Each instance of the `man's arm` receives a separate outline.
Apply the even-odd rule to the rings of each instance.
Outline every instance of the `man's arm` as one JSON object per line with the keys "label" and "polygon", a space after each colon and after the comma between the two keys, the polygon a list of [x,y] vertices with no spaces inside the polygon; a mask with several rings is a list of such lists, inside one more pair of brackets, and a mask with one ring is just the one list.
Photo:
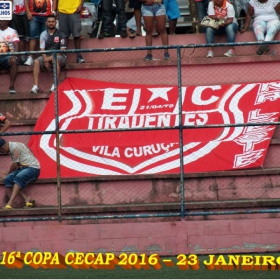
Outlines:
{"label": "man's arm", "polygon": [[58,4],[57,0],[53,0],[52,7],[52,11],[57,12],[57,2]]}
{"label": "man's arm", "polygon": [[76,11],[77,13],[81,11],[84,4],[84,0],[81,0],[81,2],[79,6],[77,7]]}
{"label": "man's arm", "polygon": [[24,0],[24,3],[27,15],[28,19],[28,20],[32,20],[32,15],[29,8],[29,0]]}
{"label": "man's arm", "polygon": [[8,172],[8,174],[12,173],[13,171],[17,170],[18,166],[18,164],[14,162],[15,163],[12,163]]}
{"label": "man's arm", "polygon": [[7,118],[4,122],[4,124],[1,128],[0,130],[2,134],[3,133],[7,131],[11,125],[11,123]]}

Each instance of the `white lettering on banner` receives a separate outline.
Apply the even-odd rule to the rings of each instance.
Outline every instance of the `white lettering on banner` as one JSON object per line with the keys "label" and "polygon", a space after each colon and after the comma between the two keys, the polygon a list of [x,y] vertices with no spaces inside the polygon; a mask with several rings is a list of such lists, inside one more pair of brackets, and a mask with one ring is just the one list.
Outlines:
{"label": "white lettering on banner", "polygon": [[260,158],[262,157],[264,152],[265,152],[265,149],[260,149],[262,150],[258,150],[254,151],[252,150],[242,154],[236,155],[235,156],[234,166],[235,168],[239,168],[247,166],[254,163]]}
{"label": "white lettering on banner", "polygon": [[[263,126],[249,126],[244,128],[243,133],[234,141],[238,144],[244,146],[244,154],[240,155],[236,155],[234,164],[234,168],[239,168],[253,163],[261,157],[261,153],[266,151],[264,149],[260,150],[256,153],[253,153],[254,147],[257,144],[270,139],[268,136],[270,131],[274,130],[274,126],[268,126],[261,125]],[[248,123],[268,123],[273,122],[277,120],[277,112],[268,113],[262,114],[260,113],[260,109],[249,111]]]}
{"label": "white lettering on banner", "polygon": [[[105,89],[104,90],[104,94],[103,103],[101,108],[107,110],[125,110],[126,108],[127,96],[123,97],[118,96],[116,95],[124,94],[128,95],[129,91],[128,89],[119,89],[111,88],[107,88]],[[123,106],[117,106],[112,104],[115,103],[123,103]]]}
{"label": "white lettering on banner", "polygon": [[197,105],[208,105],[215,102],[219,100],[219,97],[214,95],[212,96],[207,100],[203,100],[202,95],[202,94],[205,89],[209,89],[209,88],[213,90],[213,91],[222,89],[221,88],[221,86],[200,86],[196,87],[193,93],[192,98],[192,102]]}
{"label": "white lettering on banner", "polygon": [[178,143],[170,143],[170,145],[160,144],[155,144],[139,147],[131,147],[125,148],[124,152],[124,156],[128,158],[130,158],[134,156],[136,157],[140,157],[150,155],[157,154],[161,152],[165,152],[165,153],[169,152],[170,148],[171,148],[175,145],[178,145]]}
{"label": "white lettering on banner", "polygon": [[114,147],[114,148],[107,146],[94,146],[93,145],[92,150],[94,153],[98,153],[98,154],[107,156],[112,157],[120,157],[120,152],[118,147]]}
{"label": "white lettering on banner", "polygon": [[[123,116],[103,116],[98,118],[98,126],[94,128],[94,118],[89,117],[88,129],[111,129],[134,128],[146,128],[176,126],[178,125],[178,115],[172,114],[158,114],[150,115],[145,115]],[[204,113],[188,113],[183,115],[183,125],[187,126],[190,125],[205,125],[209,118],[208,114]]]}
{"label": "white lettering on banner", "polygon": [[280,83],[273,82],[271,83],[265,83],[260,85],[256,100],[256,104],[260,104],[265,102],[266,101],[274,101],[280,98]]}
{"label": "white lettering on banner", "polygon": [[[178,143],[162,144],[164,143],[161,144],[157,143],[159,144],[155,144],[137,147],[128,147],[124,149],[124,156],[128,158],[135,157],[140,157],[145,156],[162,153],[162,152],[165,153],[169,152],[170,148],[171,148],[176,145],[178,146]],[[93,146],[92,149],[93,153],[104,155],[110,157],[121,157],[120,153],[120,149],[118,147],[100,146]]]}

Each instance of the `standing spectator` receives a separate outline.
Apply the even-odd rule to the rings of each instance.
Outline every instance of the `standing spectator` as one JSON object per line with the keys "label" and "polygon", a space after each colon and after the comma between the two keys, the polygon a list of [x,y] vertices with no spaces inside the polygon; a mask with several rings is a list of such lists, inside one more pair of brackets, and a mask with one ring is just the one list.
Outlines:
{"label": "standing spectator", "polygon": [[178,5],[177,0],[164,0],[164,4],[166,9],[166,13],[169,20],[169,34],[171,35],[175,35],[176,27],[178,18],[180,17],[180,10]]}
{"label": "standing spectator", "polygon": [[[146,42],[146,46],[152,46],[152,37],[154,25],[154,20],[156,20],[157,24],[157,31],[159,32],[161,36],[161,40],[163,45],[168,45],[168,36],[166,30],[166,12],[165,7],[161,0],[147,0],[143,3],[142,10],[142,14],[144,19],[146,34],[145,38]],[[146,61],[153,60],[153,58],[151,50],[146,51],[148,52],[145,58],[143,59]],[[168,51],[169,50],[165,50],[164,57],[165,60],[169,60],[170,58]]]}
{"label": "standing spectator", "polygon": [[[280,16],[280,4],[278,0],[250,0],[245,21],[244,28],[240,32],[242,33],[248,30],[252,17],[254,17],[253,27],[254,31],[256,37],[259,42],[268,41],[272,41],[280,29],[279,14]],[[260,55],[270,50],[268,45],[261,45],[258,49],[256,53]]]}
{"label": "standing spectator", "polygon": [[[46,24],[47,30],[43,31],[40,36],[40,51],[49,50],[60,50],[58,49],[65,50],[66,48],[65,35],[61,31],[56,28],[56,18],[53,14],[47,17]],[[38,82],[39,80],[40,68],[43,68],[49,71],[51,70],[53,58],[53,55],[45,54],[41,54],[43,55],[34,60],[33,75],[33,86],[30,93],[38,93],[39,91]],[[57,54],[57,77],[59,77],[60,72],[60,68],[66,65],[66,56],[61,54]],[[50,92],[54,91],[54,83],[50,89]]]}
{"label": "standing spectator", "polygon": [[[13,0],[13,12],[11,24],[11,27],[16,30],[19,36],[20,40],[19,47],[19,51],[25,51],[25,45],[27,41],[29,41],[30,34],[29,29],[29,22],[27,16],[26,9],[24,4],[24,0]],[[26,60],[26,56],[22,54],[21,59],[21,63],[24,63]]]}
{"label": "standing spectator", "polygon": [[[58,1],[59,23],[59,27],[60,31],[64,33],[67,39],[66,42],[67,40],[66,46],[68,43],[68,39],[72,32],[72,35],[74,39],[74,46],[76,50],[77,50],[81,48],[81,37],[80,39],[82,27],[80,15],[80,11],[81,11],[83,6],[84,0],[60,0]],[[80,53],[76,53],[76,62],[79,63],[85,63],[85,61]]]}
{"label": "standing spectator", "polygon": [[[112,13],[112,8],[113,0],[102,0],[103,14],[103,31],[99,34],[98,38],[101,39],[106,38],[104,37],[109,37],[111,33],[112,21],[111,23]],[[118,25],[120,29],[120,35],[123,39],[127,37],[126,26],[126,22],[125,5],[124,0],[115,0],[116,7],[116,11],[118,15]]]}
{"label": "standing spectator", "polygon": [[[225,0],[214,0],[209,2],[208,14],[210,18],[219,21],[220,25],[218,29],[215,29],[211,27],[206,27],[206,40],[208,44],[214,43],[214,36],[218,34],[226,34],[228,43],[235,43],[235,35],[238,29],[238,25],[235,16],[235,12],[232,4],[231,4]],[[234,56],[234,48],[230,48],[224,55],[225,56],[230,57]],[[212,58],[214,56],[213,52],[210,47],[207,56],[208,58]]]}
{"label": "standing spectator", "polygon": [[[196,8],[199,24],[206,15],[207,17],[208,11],[207,13],[209,2],[209,0],[195,0],[195,1]],[[205,33],[206,29],[202,26],[200,28],[200,32],[203,33]]]}
{"label": "standing spectator", "polygon": [[[46,30],[46,17],[51,14],[55,14],[56,9],[57,5],[57,0],[24,0],[26,12],[27,12],[27,17],[29,21],[30,33],[29,50],[31,51],[35,51],[37,41],[41,33],[45,30]],[[33,64],[33,56],[35,55],[29,55],[24,65],[28,65],[29,66]]]}
{"label": "standing spectator", "polygon": [[[7,131],[11,125],[10,121],[1,113],[0,114],[0,132],[3,133]],[[1,136],[0,138],[1,140]]]}
{"label": "standing spectator", "polygon": [[[0,53],[9,53],[18,52],[19,44],[20,40],[16,31],[8,26],[9,21],[5,20],[0,20]],[[3,56],[0,56],[0,70],[4,69],[10,71],[10,82],[9,93],[12,94],[16,94],[15,88],[14,86],[17,74],[17,57],[12,55],[7,55]]]}
{"label": "standing spectator", "polygon": [[134,15],[136,23],[136,36],[142,36],[141,20],[142,16],[141,8],[142,6],[142,1],[136,0],[129,0],[129,8],[133,8],[134,10]]}
{"label": "standing spectator", "polygon": [[40,164],[31,151],[23,143],[17,142],[7,142],[3,139],[0,139],[0,153],[5,154],[10,154],[12,159],[12,163],[8,172],[3,172],[2,180],[4,180],[5,188],[12,188],[12,193],[10,198],[5,207],[1,208],[4,210],[12,210],[14,201],[18,194],[25,200],[25,207],[30,208],[35,205],[35,201],[30,199],[31,198],[24,194],[22,190],[29,184],[38,178],[40,174]]}

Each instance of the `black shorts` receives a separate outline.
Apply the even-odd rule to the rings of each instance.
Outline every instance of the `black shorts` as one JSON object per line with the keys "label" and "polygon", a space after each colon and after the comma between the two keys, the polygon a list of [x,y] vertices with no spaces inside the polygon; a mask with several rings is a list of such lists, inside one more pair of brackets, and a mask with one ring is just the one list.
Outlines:
{"label": "black shorts", "polygon": [[20,38],[23,38],[27,40],[30,36],[29,26],[29,22],[27,16],[27,14],[20,15],[16,14],[13,13],[11,24],[11,27],[16,30]]}
{"label": "black shorts", "polygon": [[141,9],[142,3],[142,1],[136,0],[129,0],[129,8],[140,9]]}

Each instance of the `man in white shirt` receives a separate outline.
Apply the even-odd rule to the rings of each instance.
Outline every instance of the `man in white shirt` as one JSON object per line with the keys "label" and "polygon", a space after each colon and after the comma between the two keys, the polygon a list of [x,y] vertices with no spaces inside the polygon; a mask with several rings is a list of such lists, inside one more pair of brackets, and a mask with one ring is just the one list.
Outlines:
{"label": "man in white shirt", "polygon": [[1,54],[6,53],[8,53],[17,52],[19,47],[19,42],[20,40],[16,31],[8,26],[9,21],[5,20],[0,20],[0,66],[0,70],[9,70],[10,72],[10,82],[9,93],[12,94],[16,94],[15,88],[14,86],[17,74],[17,57],[12,55],[1,55]]}
{"label": "man in white shirt", "polygon": [[23,189],[29,184],[38,178],[40,174],[40,164],[39,162],[28,147],[22,143],[18,142],[7,142],[3,139],[0,139],[0,153],[5,154],[10,154],[12,159],[12,163],[8,172],[3,172],[2,180],[4,180],[5,188],[12,188],[12,193],[10,198],[6,205],[1,209],[6,210],[13,210],[13,205],[14,201],[18,194],[25,200],[25,208],[32,208],[35,204],[35,200],[32,200],[27,196],[23,193]]}

